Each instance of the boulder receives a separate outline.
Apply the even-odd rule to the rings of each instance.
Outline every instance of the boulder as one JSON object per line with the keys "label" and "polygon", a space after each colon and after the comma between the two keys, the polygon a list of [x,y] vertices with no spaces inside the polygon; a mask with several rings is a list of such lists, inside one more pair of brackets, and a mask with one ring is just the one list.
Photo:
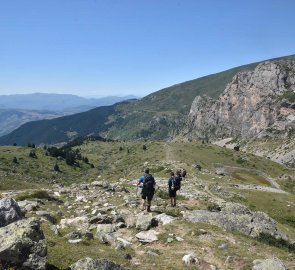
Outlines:
{"label": "boulder", "polygon": [[215,174],[219,175],[224,176],[226,175],[226,171],[224,167],[219,167],[215,169]]}
{"label": "boulder", "polygon": [[0,266],[8,266],[15,267],[18,269],[38,270],[42,270],[46,269],[47,259],[47,246],[39,221],[34,218],[20,220],[0,229]]}
{"label": "boulder", "polygon": [[160,214],[156,216],[155,217],[156,220],[160,223],[164,225],[168,224],[174,221],[175,219],[175,218],[164,213]]}
{"label": "boulder", "polygon": [[287,270],[287,269],[284,265],[282,261],[277,258],[270,258],[272,259],[260,260],[255,260],[253,261],[254,267],[253,265],[252,270]]}
{"label": "boulder", "polygon": [[23,213],[34,211],[36,211],[38,207],[39,209],[39,203],[36,201],[25,200],[23,201],[19,201],[18,204]]}
{"label": "boulder", "polygon": [[116,244],[116,238],[114,235],[115,230],[115,226],[111,224],[100,224],[96,226],[98,227],[97,228],[96,237],[97,238],[101,241],[105,243],[111,244],[114,245]]}
{"label": "boulder", "polygon": [[8,225],[11,223],[22,219],[22,213],[20,208],[15,200],[10,198],[4,198],[0,200],[0,227],[3,227]]}
{"label": "boulder", "polygon": [[238,231],[242,233],[250,236],[254,238],[259,236],[262,233],[270,235],[278,239],[280,238],[285,240],[290,241],[285,234],[278,229],[275,221],[263,212],[253,212],[243,205],[235,203],[227,203],[221,207],[221,211],[217,212],[213,212],[202,210],[187,211],[183,213],[184,220],[190,221],[194,223],[207,223],[221,227],[229,231]]}
{"label": "boulder", "polygon": [[141,231],[150,229],[152,227],[157,225],[157,221],[156,220],[151,214],[147,215],[143,214],[140,214],[137,219],[136,225],[136,229],[141,230]]}
{"label": "boulder", "polygon": [[198,263],[198,260],[193,253],[189,253],[191,254],[184,255],[182,259],[182,260],[185,265],[189,265]]}
{"label": "boulder", "polygon": [[85,258],[80,260],[73,264],[68,268],[71,270],[128,270],[128,268],[126,268],[109,260],[105,259],[92,259],[88,257]]}
{"label": "boulder", "polygon": [[149,230],[147,231],[143,231],[136,234],[136,238],[141,242],[146,243],[150,243],[158,240],[157,234],[159,234],[155,231],[153,230]]}
{"label": "boulder", "polygon": [[60,224],[62,230],[68,226],[74,227],[80,229],[85,229],[85,231],[88,227],[88,217],[86,216],[82,216],[73,218],[65,219],[61,219]]}

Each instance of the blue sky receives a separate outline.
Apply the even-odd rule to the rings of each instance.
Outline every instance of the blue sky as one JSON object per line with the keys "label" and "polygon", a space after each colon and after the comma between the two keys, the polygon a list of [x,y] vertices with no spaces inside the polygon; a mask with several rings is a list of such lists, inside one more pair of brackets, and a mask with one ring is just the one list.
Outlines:
{"label": "blue sky", "polygon": [[69,93],[84,96],[133,95],[142,96],[171,85],[221,71],[244,64],[295,53],[295,1],[289,0],[164,0],[0,0],[0,94],[8,94],[42,92],[53,93]]}

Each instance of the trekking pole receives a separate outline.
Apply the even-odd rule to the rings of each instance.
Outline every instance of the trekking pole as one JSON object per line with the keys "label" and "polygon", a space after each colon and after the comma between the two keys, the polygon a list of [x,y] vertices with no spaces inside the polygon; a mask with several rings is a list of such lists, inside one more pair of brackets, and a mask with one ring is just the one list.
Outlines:
{"label": "trekking pole", "polygon": [[136,193],[136,202],[135,205],[137,209],[138,206],[138,188],[139,188],[137,184]]}

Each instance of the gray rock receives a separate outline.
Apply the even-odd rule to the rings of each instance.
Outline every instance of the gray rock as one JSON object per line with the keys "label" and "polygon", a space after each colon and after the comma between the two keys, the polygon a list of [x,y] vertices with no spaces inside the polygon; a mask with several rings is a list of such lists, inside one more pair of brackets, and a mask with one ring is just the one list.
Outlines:
{"label": "gray rock", "polygon": [[9,265],[18,269],[42,270],[46,269],[47,259],[47,247],[45,238],[41,229],[40,224],[35,218],[26,219],[20,220],[0,229],[0,262],[4,265]]}
{"label": "gray rock", "polygon": [[36,215],[44,218],[53,224],[54,224],[58,221],[57,220],[52,214],[47,211],[36,211]]}
{"label": "gray rock", "polygon": [[141,230],[147,230],[152,227],[157,225],[157,221],[156,220],[151,214],[147,215],[143,214],[140,214],[137,219],[136,225],[136,229]]}
{"label": "gray rock", "polygon": [[279,136],[280,133],[282,137],[291,133],[295,129],[294,120],[289,120],[294,118],[295,112],[291,104],[285,104],[279,97],[288,91],[295,92],[295,61],[279,60],[281,61],[269,61],[261,63],[252,71],[245,71],[237,73],[217,100],[212,99],[207,96],[197,96],[193,102],[190,110],[187,130],[190,136],[194,137],[208,137],[211,139],[215,139],[223,137],[251,137],[261,135]]}
{"label": "gray rock", "polygon": [[20,208],[14,199],[8,198],[4,198],[0,200],[0,227],[6,226],[13,222],[17,221],[22,219],[22,213]]}
{"label": "gray rock", "polygon": [[88,257],[85,258],[80,260],[74,264],[73,263],[70,267],[71,270],[128,270],[128,268],[126,268],[113,262],[106,259],[92,259]]}
{"label": "gray rock", "polygon": [[127,228],[132,228],[136,226],[136,219],[134,215],[135,214],[130,211],[126,209],[122,209],[121,211],[120,209],[120,213],[124,220]]}
{"label": "gray rock", "polygon": [[224,176],[226,175],[226,171],[224,167],[219,167],[215,169],[215,174],[219,175]]}
{"label": "gray rock", "polygon": [[101,224],[97,225],[97,231],[95,236],[101,241],[105,243],[111,244],[115,245],[116,243],[116,238],[113,233],[115,232],[115,226],[111,224]]}
{"label": "gray rock", "polygon": [[164,213],[163,213],[161,214],[160,214],[156,216],[155,217],[156,220],[160,223],[164,225],[171,223],[175,220],[175,218]]}
{"label": "gray rock", "polygon": [[72,244],[77,244],[81,242],[83,240],[81,239],[69,239],[68,242]]}
{"label": "gray rock", "polygon": [[33,201],[26,200],[22,201],[18,201],[18,204],[22,211],[22,212],[26,213],[27,212],[36,211],[38,207],[39,209],[39,203],[37,201]]}
{"label": "gray rock", "polygon": [[182,214],[185,220],[195,223],[201,222],[219,226],[229,231],[238,231],[252,237],[258,237],[262,233],[268,234],[276,238],[281,238],[287,241],[290,241],[286,235],[280,231],[278,229],[275,221],[262,212],[252,212],[246,207],[240,204],[234,203],[226,203],[219,212],[212,212],[204,210],[187,211]]}
{"label": "gray rock", "polygon": [[158,240],[157,233],[157,232],[153,230],[149,230],[147,231],[143,231],[136,234],[136,238],[141,242],[146,243],[150,243]]}
{"label": "gray rock", "polygon": [[282,261],[277,258],[270,258],[272,259],[260,260],[255,260],[253,261],[254,267],[253,265],[252,270],[287,270],[287,269],[284,265]]}

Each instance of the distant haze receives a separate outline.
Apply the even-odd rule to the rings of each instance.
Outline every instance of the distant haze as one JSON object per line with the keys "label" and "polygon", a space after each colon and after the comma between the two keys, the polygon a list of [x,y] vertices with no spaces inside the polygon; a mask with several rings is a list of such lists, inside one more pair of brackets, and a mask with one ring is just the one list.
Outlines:
{"label": "distant haze", "polygon": [[6,109],[8,108],[30,110],[57,111],[64,111],[69,110],[72,112],[77,111],[75,112],[84,111],[96,107],[102,106],[111,105],[118,102],[129,99],[134,99],[136,96],[129,96],[121,97],[111,96],[99,98],[86,98],[74,95],[60,94],[38,93],[32,94],[3,95],[0,96],[0,109]]}

